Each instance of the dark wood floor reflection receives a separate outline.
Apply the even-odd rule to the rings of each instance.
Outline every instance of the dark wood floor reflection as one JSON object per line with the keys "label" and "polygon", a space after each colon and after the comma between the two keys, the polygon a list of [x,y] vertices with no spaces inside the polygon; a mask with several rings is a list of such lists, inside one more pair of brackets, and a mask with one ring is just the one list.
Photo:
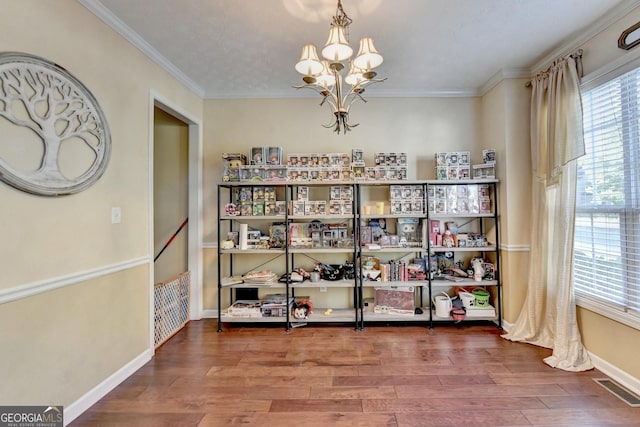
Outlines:
{"label": "dark wood floor reflection", "polygon": [[548,367],[541,361],[551,351],[502,339],[497,328],[490,325],[438,325],[431,331],[422,326],[368,326],[365,331],[357,331],[347,326],[310,326],[297,328],[288,334],[281,328],[233,327],[218,334],[215,320],[191,321],[183,330],[156,351],[155,357],[131,377],[73,422],[70,426],[195,426],[202,427],[239,425],[270,426],[368,426],[640,426],[640,408],[632,408],[595,383],[592,378],[605,376],[598,372],[570,373]]}

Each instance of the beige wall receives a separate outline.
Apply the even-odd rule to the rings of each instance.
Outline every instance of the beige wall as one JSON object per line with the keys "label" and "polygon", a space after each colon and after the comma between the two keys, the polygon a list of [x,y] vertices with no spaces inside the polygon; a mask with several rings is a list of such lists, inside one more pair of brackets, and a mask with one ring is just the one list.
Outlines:
{"label": "beige wall", "polygon": [[[154,91],[196,119],[204,121],[204,242],[215,242],[216,187],[221,175],[221,152],[247,152],[251,146],[280,145],[286,151],[348,151],[352,148],[365,148],[369,162],[374,151],[406,151],[410,153],[410,179],[433,179],[433,154],[438,151],[471,150],[475,164],[483,147],[497,147],[499,164],[502,242],[508,249],[502,254],[505,280],[505,318],[515,320],[522,295],[520,278],[525,277],[526,253],[514,249],[527,243],[527,183],[521,172],[528,161],[526,95],[517,80],[503,82],[483,98],[451,98],[369,99],[368,103],[354,106],[351,119],[362,124],[350,134],[338,136],[320,126],[332,117],[326,108],[318,107],[319,99],[246,100],[210,100],[203,102],[74,0],[3,1],[4,22],[0,29],[0,51],[22,51],[42,56],[64,66],[91,90],[106,113],[113,139],[112,158],[104,176],[91,188],[74,196],[51,198],[32,197],[0,183],[0,199],[5,209],[0,210],[0,233],[7,244],[0,245],[1,291],[15,292],[31,286],[63,281],[93,270],[107,270],[103,276],[0,305],[0,322],[12,328],[0,328],[0,348],[1,402],[5,404],[71,404],[149,347],[150,226],[149,221],[149,91]],[[580,324],[587,349],[640,379],[635,356],[640,350],[639,332],[579,309]],[[621,30],[640,20],[638,10],[584,45],[586,73],[623,54],[614,46]],[[204,267],[204,308],[216,309],[216,250],[206,249]],[[122,224],[110,224],[110,207],[122,207]],[[144,264],[113,273],[108,269],[141,258]]]}
{"label": "beige wall", "polygon": [[0,324],[6,325],[0,329],[0,339],[2,343],[0,373],[3,380],[0,386],[0,403],[5,404],[59,404],[68,405],[145,351],[149,343],[149,326],[148,269],[146,265],[135,268],[20,300],[0,306]]}
{"label": "beige wall", "polygon": [[500,225],[502,296],[503,318],[508,322],[515,322],[526,295],[528,264],[530,187],[529,109],[530,92],[525,86],[526,79],[505,79],[485,94],[482,98],[482,144],[484,148],[496,147],[497,176],[500,180],[499,203]]}
{"label": "beige wall", "polygon": [[[18,295],[13,301],[0,304],[0,357],[0,401],[4,404],[71,404],[137,356],[152,350],[149,324],[150,278],[149,167],[150,91],[157,93],[197,119],[202,118],[202,100],[175,80],[74,0],[2,1],[3,24],[0,28],[0,51],[22,51],[43,57],[62,65],[90,89],[104,111],[110,127],[112,138],[111,160],[102,178],[87,190],[71,196],[46,198],[26,194],[0,183],[0,231],[4,244],[0,245],[0,295]],[[111,224],[111,206],[122,208],[122,223]],[[45,293],[25,297],[21,292],[34,289]],[[63,286],[47,292],[47,286]]]}
{"label": "beige wall", "polygon": [[[205,185],[204,208],[204,242],[216,242],[216,183],[221,181],[222,152],[248,153],[252,146],[282,146],[284,153],[301,152],[350,152],[352,148],[364,148],[366,164],[373,164],[373,153],[377,151],[409,152],[409,179],[435,179],[434,154],[439,151],[468,150],[472,152],[472,163],[481,162],[479,111],[480,113],[480,98],[369,98],[366,104],[354,104],[351,121],[362,124],[346,135],[338,135],[321,126],[333,116],[327,107],[318,107],[319,99],[235,100],[206,100],[204,105],[205,123],[204,181]],[[207,249],[204,258],[204,309],[217,309],[217,269],[215,249]],[[317,295],[333,307],[341,307],[344,303],[336,292],[336,301],[325,295]],[[223,306],[229,305],[225,295]]]}
{"label": "beige wall", "polygon": [[[188,215],[189,177],[189,165],[188,161],[189,151],[189,130],[187,125],[158,108],[154,108],[154,257],[157,256]],[[188,270],[187,258],[188,228],[188,223],[177,235],[154,264],[154,283],[165,281]]]}

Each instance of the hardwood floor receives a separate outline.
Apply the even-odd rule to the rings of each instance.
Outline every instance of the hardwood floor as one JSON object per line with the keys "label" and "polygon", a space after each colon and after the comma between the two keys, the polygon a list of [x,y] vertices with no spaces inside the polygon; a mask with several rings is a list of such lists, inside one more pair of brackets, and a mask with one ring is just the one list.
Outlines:
{"label": "hardwood floor", "polygon": [[272,426],[549,426],[640,426],[640,408],[631,408],[592,380],[605,376],[597,371],[570,373],[548,367],[541,361],[551,351],[524,344],[510,342],[501,338],[499,330],[491,325],[437,325],[431,332],[423,326],[367,326],[366,331],[356,331],[348,326],[305,326],[287,333],[280,327],[232,327],[218,334],[215,319],[191,322],[171,340],[158,349],[154,358],[131,377],[73,422],[70,426],[192,426],[205,427],[239,425]]}

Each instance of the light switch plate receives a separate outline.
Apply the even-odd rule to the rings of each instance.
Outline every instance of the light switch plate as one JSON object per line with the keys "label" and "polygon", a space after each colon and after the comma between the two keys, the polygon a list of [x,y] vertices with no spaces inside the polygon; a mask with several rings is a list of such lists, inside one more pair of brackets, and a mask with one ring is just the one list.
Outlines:
{"label": "light switch plate", "polygon": [[119,207],[112,207],[111,210],[111,223],[113,224],[117,224],[121,222],[121,208]]}

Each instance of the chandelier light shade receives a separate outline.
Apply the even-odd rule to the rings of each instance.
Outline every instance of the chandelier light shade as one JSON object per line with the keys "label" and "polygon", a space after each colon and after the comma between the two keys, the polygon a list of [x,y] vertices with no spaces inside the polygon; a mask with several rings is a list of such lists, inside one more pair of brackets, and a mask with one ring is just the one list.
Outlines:
{"label": "chandelier light shade", "polygon": [[322,71],[323,67],[319,60],[315,46],[311,44],[306,44],[303,48],[301,57],[299,61],[295,66],[296,71],[304,75],[314,75],[318,74]]}
{"label": "chandelier light shade", "polygon": [[339,62],[349,59],[353,55],[353,50],[350,45],[346,33],[346,27],[338,26],[332,26],[330,30],[329,37],[325,46],[322,51],[323,57],[330,61]]}
{"label": "chandelier light shade", "polygon": [[361,69],[366,70],[370,70],[377,67],[382,64],[383,60],[382,56],[378,53],[374,46],[372,38],[367,37],[360,40],[360,46],[359,51],[356,57],[353,62],[355,66]]}
{"label": "chandelier light shade", "polygon": [[[295,65],[296,71],[303,75],[304,84],[294,88],[309,88],[314,90],[322,96],[321,106],[326,103],[331,107],[334,117],[328,124],[322,125],[327,128],[333,128],[336,133],[345,133],[357,125],[349,122],[348,117],[351,106],[356,100],[366,101],[362,96],[366,86],[386,80],[375,78],[377,74],[372,70],[382,64],[383,58],[374,46],[373,41],[370,37],[361,39],[358,55],[352,60],[353,50],[349,43],[349,26],[352,22],[343,9],[341,0],[338,0],[336,13],[332,20],[328,39],[321,53],[325,61],[318,58],[316,46],[310,43],[303,47],[300,59]],[[342,71],[346,69],[348,73],[343,78]],[[343,87],[343,83],[350,85],[348,89]]]}

